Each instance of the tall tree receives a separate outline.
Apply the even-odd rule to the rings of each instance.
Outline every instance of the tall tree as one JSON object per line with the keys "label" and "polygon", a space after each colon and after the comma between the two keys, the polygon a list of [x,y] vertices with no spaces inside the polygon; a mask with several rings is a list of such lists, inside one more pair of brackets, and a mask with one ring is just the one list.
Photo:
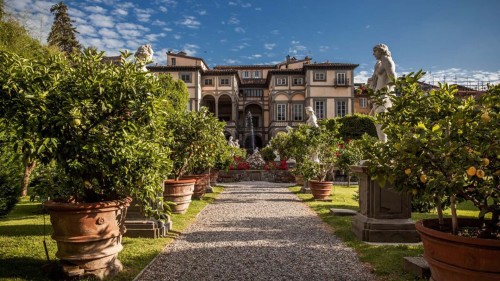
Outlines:
{"label": "tall tree", "polygon": [[72,22],[67,12],[69,8],[62,1],[51,7],[50,12],[54,14],[54,21],[50,32],[48,38],[48,44],[51,46],[56,46],[63,52],[68,53],[72,53],[75,49],[79,49],[81,47],[76,37],[77,32],[75,27],[73,27]]}

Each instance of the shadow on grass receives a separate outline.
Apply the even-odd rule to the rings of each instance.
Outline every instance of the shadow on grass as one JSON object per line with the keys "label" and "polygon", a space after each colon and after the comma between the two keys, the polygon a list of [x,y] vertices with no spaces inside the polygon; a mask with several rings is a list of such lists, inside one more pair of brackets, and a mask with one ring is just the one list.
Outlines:
{"label": "shadow on grass", "polygon": [[48,262],[46,260],[33,258],[29,257],[15,257],[13,258],[5,258],[0,259],[0,279],[2,280],[9,279],[13,280],[17,279],[28,280],[49,280],[44,274],[43,267],[48,265]]}

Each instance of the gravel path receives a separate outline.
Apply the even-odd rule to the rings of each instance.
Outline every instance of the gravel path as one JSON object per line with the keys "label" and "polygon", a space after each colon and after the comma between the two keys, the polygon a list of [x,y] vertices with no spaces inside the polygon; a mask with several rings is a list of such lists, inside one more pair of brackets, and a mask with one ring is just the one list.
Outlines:
{"label": "gravel path", "polygon": [[262,182],[242,182],[235,184],[224,184],[225,190],[213,204],[207,206],[199,215],[196,222],[186,229],[180,237],[172,242],[135,280],[187,280],[191,281],[212,280],[345,280],[375,280],[368,267],[360,263],[354,251],[344,245],[321,219],[282,184]]}

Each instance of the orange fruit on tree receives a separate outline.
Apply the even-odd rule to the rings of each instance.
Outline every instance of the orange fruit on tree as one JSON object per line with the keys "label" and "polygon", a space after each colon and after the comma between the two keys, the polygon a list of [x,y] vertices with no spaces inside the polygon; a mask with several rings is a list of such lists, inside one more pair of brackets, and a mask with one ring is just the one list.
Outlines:
{"label": "orange fruit on tree", "polygon": [[490,162],[488,158],[482,158],[482,165],[484,166],[488,166]]}
{"label": "orange fruit on tree", "polygon": [[408,169],[404,169],[406,170],[404,171],[406,175],[410,175],[411,173],[411,169],[410,168],[406,168]]}
{"label": "orange fruit on tree", "polygon": [[476,176],[479,178],[483,178],[485,176],[485,172],[483,170],[479,169],[476,171]]}
{"label": "orange fruit on tree", "polygon": [[469,167],[466,171],[468,176],[473,176],[475,175],[477,170],[476,169],[474,166]]}
{"label": "orange fruit on tree", "polygon": [[426,175],[424,174],[423,173],[420,177],[420,180],[422,183],[426,183],[428,179]]}
{"label": "orange fruit on tree", "polygon": [[486,123],[490,121],[491,117],[490,117],[488,112],[486,112],[481,115],[481,120]]}

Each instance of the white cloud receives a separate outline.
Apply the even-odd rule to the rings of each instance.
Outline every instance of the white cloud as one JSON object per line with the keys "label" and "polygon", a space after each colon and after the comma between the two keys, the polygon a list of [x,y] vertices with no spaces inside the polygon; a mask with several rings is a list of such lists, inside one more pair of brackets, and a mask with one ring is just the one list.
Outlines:
{"label": "white cloud", "polygon": [[293,40],[292,39],[291,44],[295,44],[293,45],[297,44],[300,44],[300,41],[297,41]]}
{"label": "white cloud", "polygon": [[178,21],[177,24],[179,24],[191,29],[198,29],[201,24],[200,22],[196,20],[196,18],[192,16],[185,16],[183,20]]}
{"label": "white cloud", "polygon": [[72,19],[74,20],[76,18],[83,18],[87,16],[85,13],[78,9],[74,8],[70,8],[69,10],[68,8],[68,13],[71,18]]}
{"label": "white cloud", "polygon": [[328,46],[320,46],[319,49],[320,52],[325,52],[329,50],[331,48]]}
{"label": "white cloud", "polygon": [[230,1],[228,3],[229,6],[237,6],[238,4],[236,2]]}
{"label": "white cloud", "polygon": [[88,6],[84,7],[85,10],[91,13],[102,14],[106,13],[107,10],[99,6]]}
{"label": "white cloud", "polygon": [[162,29],[167,32],[171,32],[174,30],[171,28],[166,27]]}
{"label": "white cloud", "polygon": [[116,38],[120,38],[120,35],[114,30],[107,28],[101,28],[98,33],[104,38],[112,38],[110,39]]}
{"label": "white cloud", "polygon": [[190,56],[195,56],[197,53],[197,49],[199,49],[199,46],[194,44],[185,44],[183,48],[183,49],[189,57]]}
{"label": "white cloud", "polygon": [[175,34],[174,37],[174,39],[179,40],[183,37],[182,36],[178,34]]}
{"label": "white cloud", "polygon": [[252,6],[251,3],[243,3],[242,2],[241,7],[246,8],[250,8]]}
{"label": "white cloud", "polygon": [[372,74],[367,71],[361,71],[355,75],[354,80],[355,83],[366,83],[368,78],[371,78]]}
{"label": "white cloud", "polygon": [[122,16],[126,16],[128,15],[128,11],[124,9],[120,8],[118,8],[114,10],[114,13]]}
{"label": "white cloud", "polygon": [[258,7],[256,7],[255,10],[258,11],[262,11],[262,8]]}
{"label": "white cloud", "polygon": [[478,86],[486,86],[487,83],[498,84],[500,83],[500,71],[493,72],[489,71],[477,70],[469,70],[458,68],[451,68],[445,69],[431,71],[427,72],[421,80],[427,83],[436,84],[439,82],[443,83],[445,82],[451,84],[458,84],[474,88]]}
{"label": "white cloud", "polygon": [[167,23],[158,19],[156,19],[150,24],[157,26],[165,26],[166,24]]}
{"label": "white cloud", "polygon": [[200,10],[196,12],[200,15],[206,15],[207,13],[207,11],[205,10]]}
{"label": "white cloud", "polygon": [[154,34],[148,34],[144,36],[145,39],[149,41],[147,42],[153,42],[158,40],[158,38],[163,37],[167,36],[166,35],[165,33],[156,33]]}
{"label": "white cloud", "polygon": [[136,14],[138,20],[142,22],[149,22],[151,16],[154,11],[151,9],[145,9],[135,8],[134,10]]}
{"label": "white cloud", "polygon": [[265,49],[270,50],[271,50],[277,45],[274,43],[267,43],[265,44],[264,45]]}
{"label": "white cloud", "polygon": [[225,63],[230,65],[233,64],[238,64],[242,63],[238,60],[230,59],[225,59],[225,61],[224,59]]}
{"label": "white cloud", "polygon": [[86,36],[96,36],[96,29],[92,26],[90,25],[81,24],[77,25],[77,31],[81,34],[79,35]]}
{"label": "white cloud", "polygon": [[165,7],[161,6],[160,8],[159,6],[160,11],[164,13],[167,13],[168,11],[169,10]]}
{"label": "white cloud", "polygon": [[240,21],[237,17],[233,16],[228,20],[228,24],[231,24],[236,25],[240,23]]}
{"label": "white cloud", "polygon": [[246,32],[245,29],[244,29],[241,27],[236,27],[235,30],[237,33],[245,33]]}
{"label": "white cloud", "polygon": [[93,14],[89,16],[89,18],[96,27],[105,27],[110,28],[114,27],[114,22],[112,17],[98,14]]}

